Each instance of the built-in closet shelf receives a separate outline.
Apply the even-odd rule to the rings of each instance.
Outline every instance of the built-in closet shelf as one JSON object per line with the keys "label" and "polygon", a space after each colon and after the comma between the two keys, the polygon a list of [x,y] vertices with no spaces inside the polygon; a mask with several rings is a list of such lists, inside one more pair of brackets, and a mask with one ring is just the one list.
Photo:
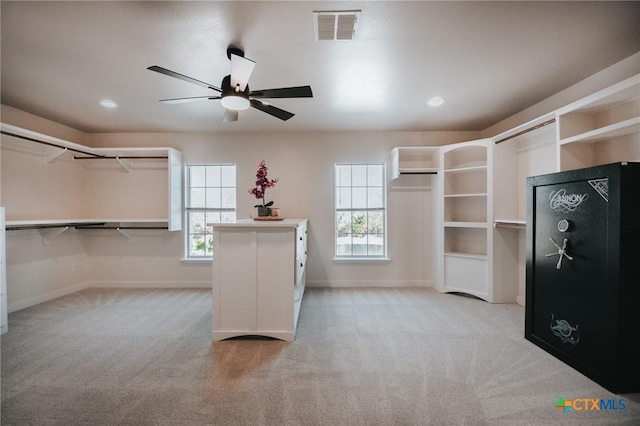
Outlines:
{"label": "built-in closet shelf", "polygon": [[[529,121],[497,135],[493,137],[494,144],[501,144],[509,141],[516,142],[516,145],[512,148],[518,151],[529,148],[529,145],[534,137],[550,130],[554,131],[553,132],[552,140],[555,144],[556,112],[552,112]],[[526,146],[516,146],[523,144]]]}
{"label": "built-in closet shelf", "polygon": [[[95,148],[64,140],[4,123],[0,123],[0,133],[8,138],[3,139],[3,147],[42,156],[49,162],[63,158],[77,160],[113,160],[117,161],[136,160],[166,160],[174,149],[169,147],[128,147],[106,148]],[[81,161],[82,165],[89,166],[98,164],[102,161]]]}
{"label": "built-in closet shelf", "polygon": [[443,223],[444,227],[453,228],[488,228],[488,224],[485,222],[470,222],[452,221],[448,221]]}
{"label": "built-in closet shelf", "polygon": [[502,228],[522,230],[526,229],[526,220],[519,220],[499,219],[495,219],[493,226],[496,228]]}
{"label": "built-in closet shelf", "polygon": [[168,229],[169,221],[166,219],[75,219],[61,220],[36,220],[14,221],[6,221],[5,226],[7,230],[22,230],[72,227],[78,229],[113,229],[117,228],[126,229]]}
{"label": "built-in closet shelf", "polygon": [[439,170],[438,163],[439,147],[433,147],[413,146],[415,147],[396,147],[391,150],[389,163],[390,171],[389,175],[392,180],[399,178],[402,175],[430,175],[437,174]]}
{"label": "built-in closet shelf", "polygon": [[636,161],[640,152],[640,73],[557,110],[557,144],[559,148],[558,171],[573,170],[600,165],[628,161]]}
{"label": "built-in closet shelf", "polygon": [[487,260],[487,255],[475,254],[456,252],[445,252],[443,256],[448,257],[463,258],[470,259]]}
{"label": "built-in closet shelf", "polygon": [[[140,226],[151,227],[153,223],[159,223],[156,228],[168,227],[170,231],[182,230],[182,153],[171,147],[121,147],[97,148],[83,145],[0,122],[1,145],[3,161],[12,164],[14,180],[3,184],[3,200],[9,217],[16,220],[8,221],[7,227],[74,227],[91,222],[107,223],[111,226],[124,228],[124,223],[129,224],[129,230]],[[43,212],[54,218],[69,218],[80,217],[85,219],[53,219],[19,220],[23,218],[41,217]]]}
{"label": "built-in closet shelf", "polygon": [[476,197],[486,197],[489,195],[486,193],[464,193],[462,194],[446,194],[445,193],[444,198],[457,198]]}
{"label": "built-in closet shelf", "polygon": [[399,168],[399,174],[437,174],[439,170],[438,168]]}
{"label": "built-in closet shelf", "polygon": [[444,170],[445,173],[467,173],[481,171],[487,170],[487,166],[485,165],[476,165],[478,166],[474,166],[462,167],[452,168]]}
{"label": "built-in closet shelf", "polygon": [[599,142],[640,132],[640,117],[635,117],[624,121],[613,124],[564,139],[559,140],[559,144],[562,145],[573,143],[590,143]]}

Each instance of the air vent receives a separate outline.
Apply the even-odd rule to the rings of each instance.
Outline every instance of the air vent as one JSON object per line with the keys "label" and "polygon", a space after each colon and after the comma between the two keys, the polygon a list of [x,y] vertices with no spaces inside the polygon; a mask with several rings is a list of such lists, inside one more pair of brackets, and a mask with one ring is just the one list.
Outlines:
{"label": "air vent", "polygon": [[315,40],[320,41],[348,41],[354,38],[361,11],[359,10],[350,10],[348,11],[314,11],[314,28]]}

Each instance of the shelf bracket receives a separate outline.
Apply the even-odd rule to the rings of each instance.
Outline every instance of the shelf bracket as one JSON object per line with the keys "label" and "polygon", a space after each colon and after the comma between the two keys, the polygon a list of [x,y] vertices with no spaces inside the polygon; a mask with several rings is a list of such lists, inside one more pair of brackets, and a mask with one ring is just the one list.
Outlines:
{"label": "shelf bracket", "polygon": [[47,165],[51,163],[63,154],[68,151],[68,148],[64,147],[66,148],[61,149],[58,151],[50,155],[45,158],[46,164],[44,165]]}
{"label": "shelf bracket", "polygon": [[129,233],[124,230],[120,228],[116,228],[117,231],[126,238],[129,243],[132,243],[133,241],[133,239]]}
{"label": "shelf bracket", "polygon": [[130,165],[119,157],[116,157],[116,159],[120,164],[126,171],[129,175],[130,174],[132,173],[132,169]]}
{"label": "shelf bracket", "polygon": [[43,236],[43,245],[49,245],[51,241],[52,241],[57,237],[69,229],[69,226],[65,226],[64,228],[61,228],[44,235]]}

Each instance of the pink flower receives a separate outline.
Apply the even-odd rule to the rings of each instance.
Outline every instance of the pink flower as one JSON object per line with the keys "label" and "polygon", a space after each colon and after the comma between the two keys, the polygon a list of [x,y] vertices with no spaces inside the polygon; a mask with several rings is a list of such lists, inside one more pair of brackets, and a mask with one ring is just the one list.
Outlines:
{"label": "pink flower", "polygon": [[256,177],[255,188],[249,190],[249,193],[253,195],[258,199],[262,199],[262,205],[257,205],[254,207],[268,207],[272,205],[273,201],[266,203],[265,200],[265,193],[267,188],[274,187],[278,180],[279,179],[268,179],[268,169],[263,159],[258,165],[258,168],[256,173]]}

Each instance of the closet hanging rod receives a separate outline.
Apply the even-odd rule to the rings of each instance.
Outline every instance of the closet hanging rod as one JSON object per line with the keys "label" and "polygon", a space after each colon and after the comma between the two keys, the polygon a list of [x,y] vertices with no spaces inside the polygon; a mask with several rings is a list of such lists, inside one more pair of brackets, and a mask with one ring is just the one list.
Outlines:
{"label": "closet hanging rod", "polygon": [[90,160],[117,159],[166,159],[169,157],[165,156],[112,156],[90,157],[80,157],[74,156],[73,159],[76,160]]}
{"label": "closet hanging rod", "polygon": [[400,171],[399,173],[402,175],[437,175],[437,171]]}
{"label": "closet hanging rod", "polygon": [[108,156],[96,154],[81,150],[64,146],[50,142],[43,141],[29,137],[1,130],[0,129],[0,134],[14,137],[41,144],[59,148],[85,155],[89,157],[80,157],[74,156],[73,160],[84,160],[107,159],[167,159],[167,156]]}
{"label": "closet hanging rod", "polygon": [[85,226],[75,226],[75,229],[82,230],[167,230],[169,226],[162,226],[154,227],[146,226],[148,227],[142,226]]}
{"label": "closet hanging rod", "polygon": [[526,224],[518,224],[512,223],[514,224],[506,223],[495,223],[494,226],[496,228],[516,229],[521,230],[525,230],[526,228]]}
{"label": "closet hanging rod", "polygon": [[[71,226],[75,227],[76,229],[81,226],[77,224],[73,223],[63,223],[59,224],[49,224],[37,225],[15,226],[6,226],[6,231],[23,230],[35,230],[44,229],[63,228]],[[92,226],[97,227],[106,224],[97,222],[96,223],[82,224],[82,226]]]}
{"label": "closet hanging rod", "polygon": [[523,130],[514,134],[495,141],[495,144],[498,144],[514,138],[530,132],[553,123],[556,121],[554,117],[551,119],[536,125],[530,128],[526,129]]}
{"label": "closet hanging rod", "polygon": [[0,130],[0,134],[10,136],[45,145],[59,148],[64,149],[82,154],[91,156],[94,158],[107,158],[101,155],[95,154],[89,152],[76,149],[49,142],[47,142],[25,136],[20,135],[13,133]]}

